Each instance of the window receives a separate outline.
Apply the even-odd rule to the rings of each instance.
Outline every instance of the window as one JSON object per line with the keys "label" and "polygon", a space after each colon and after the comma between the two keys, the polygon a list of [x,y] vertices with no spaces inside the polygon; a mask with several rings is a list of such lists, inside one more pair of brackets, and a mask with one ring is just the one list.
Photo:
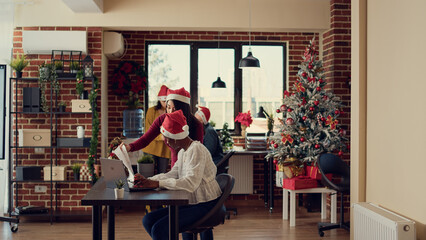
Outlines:
{"label": "window", "polygon": [[[146,42],[148,55],[146,60],[148,69],[148,91],[149,106],[153,106],[157,102],[156,97],[162,83],[173,89],[183,87],[191,93],[191,105],[194,112],[196,104],[210,108],[211,114],[211,121],[215,122],[217,129],[221,129],[224,123],[228,123],[230,129],[239,129],[239,125],[234,123],[235,116],[240,112],[251,111],[253,118],[257,113],[261,105],[268,113],[272,113],[281,102],[286,80],[286,43],[252,43],[251,47],[253,54],[261,61],[261,68],[252,70],[240,70],[238,66],[240,59],[246,56],[249,48],[247,44],[232,42],[220,42],[220,49],[217,42]],[[226,83],[226,88],[211,88],[212,83],[219,77]]]}

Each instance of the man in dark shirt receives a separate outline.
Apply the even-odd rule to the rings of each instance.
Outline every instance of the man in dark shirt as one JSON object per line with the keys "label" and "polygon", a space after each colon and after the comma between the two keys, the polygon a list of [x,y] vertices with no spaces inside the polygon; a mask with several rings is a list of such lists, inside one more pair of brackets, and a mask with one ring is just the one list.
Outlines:
{"label": "man in dark shirt", "polygon": [[203,143],[207,149],[208,149],[212,156],[212,158],[215,164],[217,164],[223,157],[223,150],[221,142],[217,133],[215,129],[209,124],[210,112],[208,108],[204,107],[198,106],[198,111],[194,114],[197,119],[204,125],[204,134]]}

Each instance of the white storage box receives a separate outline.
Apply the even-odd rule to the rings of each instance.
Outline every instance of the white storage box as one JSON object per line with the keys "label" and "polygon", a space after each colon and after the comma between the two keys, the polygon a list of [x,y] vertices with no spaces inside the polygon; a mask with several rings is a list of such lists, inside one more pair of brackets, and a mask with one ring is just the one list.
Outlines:
{"label": "white storage box", "polygon": [[51,145],[51,138],[50,129],[19,129],[18,132],[18,137],[19,141],[18,142],[20,147],[27,146],[48,147],[52,146]]}
{"label": "white storage box", "polygon": [[72,112],[86,112],[91,113],[91,108],[89,100],[79,100],[73,99],[75,100],[71,100],[72,110]]}
{"label": "white storage box", "polygon": [[[66,166],[53,166],[52,176],[52,180],[55,181],[61,181],[65,180],[66,172],[65,174],[66,168]],[[50,166],[46,166],[43,168],[44,174],[44,180],[49,182],[51,174],[50,171]]]}

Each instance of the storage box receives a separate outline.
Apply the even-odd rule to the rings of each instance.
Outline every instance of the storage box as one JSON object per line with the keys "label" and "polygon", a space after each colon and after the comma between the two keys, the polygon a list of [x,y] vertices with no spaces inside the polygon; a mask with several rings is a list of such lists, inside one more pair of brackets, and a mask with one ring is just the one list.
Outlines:
{"label": "storage box", "polygon": [[18,132],[18,137],[19,141],[18,142],[20,147],[27,146],[46,147],[50,147],[51,145],[51,134],[50,129],[19,129]]}
{"label": "storage box", "polygon": [[73,99],[75,100],[71,100],[72,112],[84,112],[91,113],[91,108],[89,100],[79,100]]}
{"label": "storage box", "polygon": [[27,180],[41,180],[41,171],[43,167],[41,166],[17,166],[16,169],[16,180],[20,181]]}
{"label": "storage box", "polygon": [[90,142],[91,138],[57,138],[57,146],[60,147],[90,147]]}
{"label": "storage box", "polygon": [[[52,175],[52,180],[55,181],[61,181],[65,180],[66,172],[65,174],[66,169],[66,166],[53,166]],[[43,168],[44,174],[44,180],[49,182],[51,174],[50,171],[50,166],[46,166]]]}
{"label": "storage box", "polygon": [[298,176],[296,177],[283,179],[283,188],[291,190],[303,189],[310,188],[315,188],[319,185],[318,184],[317,180],[311,178],[307,176]]}
{"label": "storage box", "polygon": [[36,87],[24,87],[23,90],[23,112],[40,112],[40,88]]}

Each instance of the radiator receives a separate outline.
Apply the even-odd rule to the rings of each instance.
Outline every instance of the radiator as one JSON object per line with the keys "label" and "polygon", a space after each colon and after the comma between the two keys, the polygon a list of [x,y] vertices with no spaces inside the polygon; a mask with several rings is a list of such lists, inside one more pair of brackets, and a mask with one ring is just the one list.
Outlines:
{"label": "radiator", "polygon": [[408,219],[398,215],[390,211],[371,203],[359,203],[353,204],[354,222],[354,239],[357,240],[415,240],[416,236],[414,222]]}
{"label": "radiator", "polygon": [[231,194],[253,194],[253,155],[234,155],[229,159],[229,168],[228,173],[235,178],[235,182],[234,187]]}

